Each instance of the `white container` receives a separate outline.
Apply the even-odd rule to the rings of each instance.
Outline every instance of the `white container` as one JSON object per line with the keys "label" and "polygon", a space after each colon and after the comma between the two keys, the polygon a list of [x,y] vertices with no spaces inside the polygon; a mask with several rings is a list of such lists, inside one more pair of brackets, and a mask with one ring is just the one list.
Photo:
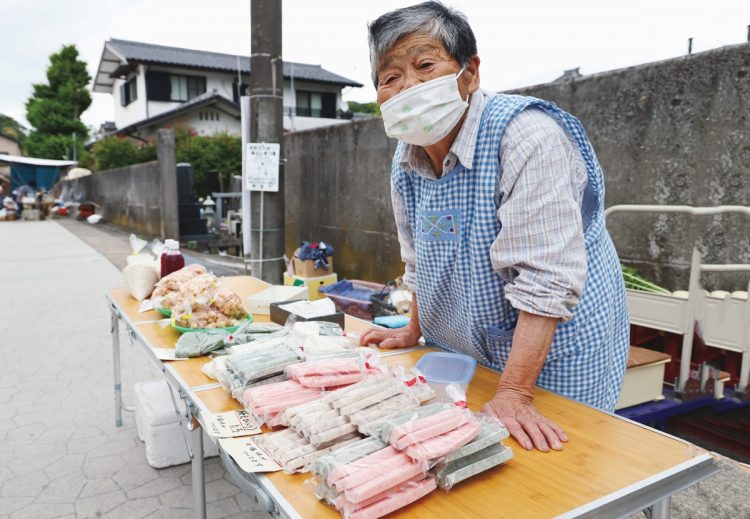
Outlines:
{"label": "white container", "polygon": [[[160,468],[187,463],[190,459],[186,445],[168,388],[164,380],[154,380],[136,383],[134,387],[135,399],[135,412],[136,424],[139,438],[145,442],[146,457],[149,464],[155,468]],[[203,432],[204,457],[218,456],[218,445]],[[182,400],[177,399],[177,405],[183,408]]]}
{"label": "white container", "polygon": [[251,314],[266,315],[270,315],[270,307],[271,303],[286,302],[308,299],[308,288],[304,286],[289,286],[275,285],[247,297],[247,309]]}

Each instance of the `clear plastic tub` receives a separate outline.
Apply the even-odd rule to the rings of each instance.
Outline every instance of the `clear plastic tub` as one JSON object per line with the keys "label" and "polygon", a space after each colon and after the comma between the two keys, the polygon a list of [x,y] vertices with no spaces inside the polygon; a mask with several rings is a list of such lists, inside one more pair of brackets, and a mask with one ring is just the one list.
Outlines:
{"label": "clear plastic tub", "polygon": [[436,399],[441,400],[451,400],[444,389],[451,383],[456,383],[466,392],[475,371],[477,363],[476,359],[467,355],[445,352],[428,352],[420,358],[416,365],[436,392]]}

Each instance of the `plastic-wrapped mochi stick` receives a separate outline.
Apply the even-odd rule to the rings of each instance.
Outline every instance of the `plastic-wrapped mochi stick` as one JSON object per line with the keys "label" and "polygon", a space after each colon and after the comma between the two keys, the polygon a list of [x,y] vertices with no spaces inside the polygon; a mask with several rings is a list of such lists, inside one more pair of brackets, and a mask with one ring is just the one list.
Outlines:
{"label": "plastic-wrapped mochi stick", "polygon": [[394,385],[396,383],[393,378],[371,383],[367,383],[353,391],[344,395],[332,402],[334,408],[338,408],[348,406],[353,404],[387,389]]}
{"label": "plastic-wrapped mochi stick", "polygon": [[343,479],[361,470],[370,470],[382,464],[388,460],[401,455],[397,450],[390,446],[385,447],[366,455],[343,466],[337,467],[329,473],[327,481],[330,485],[334,485],[340,491],[343,487],[344,483],[340,483]]}
{"label": "plastic-wrapped mochi stick", "polygon": [[337,402],[346,396],[347,396],[353,392],[387,380],[391,380],[392,377],[385,375],[375,375],[350,386],[333,391],[327,394],[323,397],[323,401],[327,403],[332,403]]}
{"label": "plastic-wrapped mochi stick", "polygon": [[439,458],[465,445],[477,436],[482,426],[477,421],[466,423],[457,428],[446,433],[408,446],[405,451],[408,456],[416,461],[425,461]]}
{"label": "plastic-wrapped mochi stick", "polygon": [[372,453],[380,450],[386,447],[385,443],[375,438],[368,437],[336,450],[324,458],[318,459],[312,466],[312,472],[316,475],[327,478],[330,472],[337,467],[341,467],[360,459]]}
{"label": "plastic-wrapped mochi stick", "polygon": [[445,457],[440,463],[441,466],[463,457],[467,456],[490,446],[496,444],[505,439],[509,436],[507,429],[494,420],[486,420],[482,422],[481,429],[477,438],[464,446],[449,453]]}
{"label": "plastic-wrapped mochi stick", "polygon": [[437,473],[438,483],[441,488],[445,490],[450,490],[455,484],[503,463],[507,461],[513,457],[512,450],[500,444],[494,444],[482,450],[470,455],[456,460],[448,464]]}
{"label": "plastic-wrapped mochi stick", "polygon": [[315,435],[332,429],[340,426],[349,424],[346,417],[341,416],[337,416],[332,418],[328,417],[319,417],[319,422],[310,426],[310,427],[305,429],[305,432],[307,432],[311,435]]}
{"label": "plastic-wrapped mochi stick", "polygon": [[414,502],[428,494],[436,488],[436,484],[433,478],[428,477],[418,483],[406,485],[403,489],[393,493],[377,502],[359,510],[353,512],[349,515],[349,519],[375,519],[384,516],[409,504]]}
{"label": "plastic-wrapped mochi stick", "polygon": [[427,469],[427,465],[423,463],[407,463],[370,479],[366,482],[351,489],[345,490],[345,495],[347,500],[353,503],[358,503],[420,474],[425,474]]}
{"label": "plastic-wrapped mochi stick", "polygon": [[338,438],[347,434],[353,433],[356,431],[356,427],[349,423],[345,423],[345,424],[338,426],[320,433],[310,435],[309,441],[314,445],[320,445]]}
{"label": "plastic-wrapped mochi stick", "polygon": [[393,446],[400,450],[406,448],[407,446],[448,432],[459,427],[468,421],[469,411],[458,407],[454,407],[427,417],[400,425],[393,430],[391,434],[390,441]]}
{"label": "plastic-wrapped mochi stick", "polygon": [[391,448],[386,448],[379,452],[372,454],[349,465],[340,470],[334,471],[329,476],[329,484],[333,484],[338,491],[343,491],[355,488],[374,479],[390,473],[404,465],[413,465],[410,459],[405,455]]}
{"label": "plastic-wrapped mochi stick", "polygon": [[339,408],[341,413],[345,415],[348,415],[365,408],[383,401],[391,397],[399,394],[403,394],[404,390],[402,385],[396,382],[392,384],[378,388],[378,392],[369,396],[342,406]]}
{"label": "plastic-wrapped mochi stick", "polygon": [[358,425],[363,424],[371,424],[380,419],[394,413],[400,414],[406,410],[415,409],[419,406],[419,402],[412,396],[405,394],[396,395],[379,403],[356,412],[350,416],[351,422]]}

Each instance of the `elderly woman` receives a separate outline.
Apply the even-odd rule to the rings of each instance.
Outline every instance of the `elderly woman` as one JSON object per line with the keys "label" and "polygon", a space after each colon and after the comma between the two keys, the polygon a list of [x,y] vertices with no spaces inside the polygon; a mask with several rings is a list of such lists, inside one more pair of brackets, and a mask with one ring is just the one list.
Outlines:
{"label": "elderly woman", "polygon": [[361,337],[362,344],[376,343],[385,348],[411,347],[423,335],[429,344],[473,356],[483,364],[504,372],[495,396],[483,410],[500,418],[517,441],[526,449],[558,450],[568,438],[559,426],[539,413],[533,404],[534,384],[601,409],[612,412],[620,392],[629,346],[628,314],[618,258],[603,221],[604,178],[595,154],[579,121],[550,102],[528,97],[490,93],[481,89],[476,41],[465,16],[436,2],[428,2],[384,14],[368,26],[372,72],[387,135],[400,141],[393,159],[391,179],[392,199],[405,271],[404,281],[415,291],[411,324],[397,331],[370,330]]}

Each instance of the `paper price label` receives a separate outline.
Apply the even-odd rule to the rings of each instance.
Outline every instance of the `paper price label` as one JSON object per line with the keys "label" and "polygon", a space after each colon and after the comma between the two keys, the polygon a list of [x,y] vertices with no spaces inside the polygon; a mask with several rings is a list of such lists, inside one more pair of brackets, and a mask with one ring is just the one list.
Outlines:
{"label": "paper price label", "polygon": [[248,473],[265,472],[273,472],[282,470],[282,466],[275,461],[261,446],[258,441],[259,437],[249,437],[247,438],[224,438],[219,440],[220,445],[237,463],[241,469]]}
{"label": "paper price label", "polygon": [[155,309],[153,302],[149,299],[143,299],[139,307],[139,313],[143,313]]}
{"label": "paper price label", "polygon": [[255,435],[261,433],[261,428],[256,418],[253,414],[243,410],[238,410],[221,413],[202,413],[202,417],[205,424],[205,430],[208,435],[217,438],[231,438],[241,436]]}

